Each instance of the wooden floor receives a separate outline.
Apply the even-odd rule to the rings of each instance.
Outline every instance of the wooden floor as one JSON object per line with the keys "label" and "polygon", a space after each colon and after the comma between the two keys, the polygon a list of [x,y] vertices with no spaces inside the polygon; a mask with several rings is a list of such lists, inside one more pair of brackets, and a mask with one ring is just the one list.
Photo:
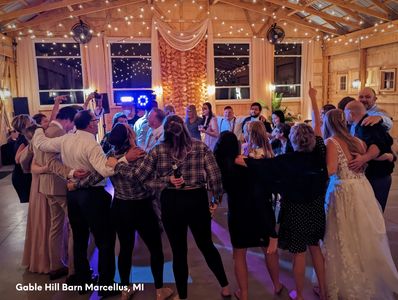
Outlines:
{"label": "wooden floor", "polygon": [[[0,299],[11,300],[34,300],[39,299],[43,300],[52,299],[60,300],[67,299],[98,299],[96,291],[90,295],[79,296],[76,292],[18,292],[15,287],[19,283],[37,283],[44,286],[45,283],[49,283],[48,276],[29,273],[20,266],[23,249],[28,205],[19,203],[17,196],[11,184],[11,175],[0,180]],[[221,299],[219,293],[220,289],[215,278],[206,265],[191,236],[189,240],[189,259],[190,273],[189,300],[204,300]],[[272,285],[265,268],[263,257],[259,249],[253,249],[248,252],[248,259],[250,283],[250,299],[260,300],[273,299],[288,299],[287,291],[277,298],[272,293]],[[223,207],[217,211],[213,224],[214,241],[220,252],[231,285],[232,291],[236,289],[237,285],[234,277],[232,255],[226,221],[227,208]],[[149,262],[146,248],[139,240],[134,253],[133,266],[133,277],[136,281],[145,283],[145,291],[136,293],[134,300],[155,299],[155,294],[149,267]],[[398,172],[396,171],[393,177],[393,183],[385,215],[389,238],[394,261],[398,266]],[[281,281],[290,289],[294,288],[294,284],[291,271],[291,256],[286,253],[281,253]],[[174,281],[171,269],[171,252],[166,237],[162,237],[164,241],[165,265],[164,277],[166,285],[175,290]],[[318,299],[312,292],[311,282],[312,270],[308,258],[307,278],[304,299]],[[96,253],[95,251],[92,258],[92,266],[95,270]],[[62,283],[65,279],[61,279],[55,282]],[[117,296],[109,299],[118,299]],[[4,168],[0,171],[8,170]]]}

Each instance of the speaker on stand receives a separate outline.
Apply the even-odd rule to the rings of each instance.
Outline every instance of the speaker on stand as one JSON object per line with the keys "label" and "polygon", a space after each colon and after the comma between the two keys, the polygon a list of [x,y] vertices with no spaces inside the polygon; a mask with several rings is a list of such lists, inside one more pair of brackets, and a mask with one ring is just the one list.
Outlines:
{"label": "speaker on stand", "polygon": [[13,104],[14,116],[15,116],[23,114],[29,114],[28,98],[26,97],[15,97],[13,98],[12,99]]}

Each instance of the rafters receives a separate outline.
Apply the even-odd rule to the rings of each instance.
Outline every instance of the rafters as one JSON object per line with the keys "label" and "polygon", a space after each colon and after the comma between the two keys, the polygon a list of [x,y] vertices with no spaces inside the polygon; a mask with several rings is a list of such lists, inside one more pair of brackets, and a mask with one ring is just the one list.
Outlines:
{"label": "rafters", "polygon": [[6,13],[0,16],[0,21],[6,21],[19,18],[19,17],[28,15],[37,14],[43,12],[52,10],[66,7],[69,5],[79,4],[94,1],[92,0],[61,0],[63,1],[59,1],[51,3],[44,3],[21,9]]}
{"label": "rafters", "polygon": [[354,11],[372,16],[383,20],[388,21],[390,20],[388,15],[385,13],[381,13],[369,8],[359,5],[352,3],[347,2],[340,0],[333,0],[334,5],[341,7],[347,8]]}
{"label": "rafters", "polygon": [[220,2],[251,11],[264,15],[268,16],[273,17],[275,16],[278,21],[285,20],[293,22],[299,24],[308,28],[314,29],[328,33],[337,35],[339,34],[337,30],[332,29],[312,23],[310,23],[298,17],[294,16],[288,16],[286,12],[282,11],[276,12],[274,16],[270,11],[264,11],[262,5],[243,2],[241,2],[238,0],[220,0]]}
{"label": "rafters", "polygon": [[128,0],[119,0],[108,4],[99,6],[86,8],[69,12],[54,14],[50,19],[48,16],[44,17],[39,17],[31,21],[19,24],[17,28],[15,29],[6,30],[5,32],[15,31],[24,28],[28,28],[43,24],[60,22],[58,21],[66,19],[73,17],[78,17],[89,14],[95,13],[125,6],[130,5],[141,3],[145,3],[147,0],[134,0],[136,1]]}
{"label": "rafters", "polygon": [[360,29],[360,27],[357,23],[350,21],[346,20],[343,18],[333,16],[327,13],[322,12],[315,9],[311,7],[306,7],[302,5],[293,4],[293,3],[287,1],[273,0],[266,0],[266,2],[273,3],[273,4],[282,5],[293,10],[305,12],[315,16],[317,16],[327,21],[332,21],[337,22],[348,25],[354,28],[359,29]]}

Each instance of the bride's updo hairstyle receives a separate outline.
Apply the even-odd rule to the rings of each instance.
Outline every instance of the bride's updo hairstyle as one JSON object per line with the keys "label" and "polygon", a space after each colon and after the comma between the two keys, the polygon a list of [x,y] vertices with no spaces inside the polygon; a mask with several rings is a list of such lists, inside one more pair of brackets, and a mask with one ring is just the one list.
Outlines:
{"label": "bride's updo hairstyle", "polygon": [[180,160],[186,157],[187,154],[191,151],[192,145],[192,140],[190,136],[189,132],[184,123],[181,117],[174,115],[170,115],[165,118],[164,124],[164,136],[163,141],[169,148],[172,156],[176,159]]}
{"label": "bride's updo hairstyle", "polygon": [[292,127],[289,136],[294,151],[303,152],[312,152],[315,147],[316,143],[316,140],[314,131],[311,127],[304,123],[300,123]]}

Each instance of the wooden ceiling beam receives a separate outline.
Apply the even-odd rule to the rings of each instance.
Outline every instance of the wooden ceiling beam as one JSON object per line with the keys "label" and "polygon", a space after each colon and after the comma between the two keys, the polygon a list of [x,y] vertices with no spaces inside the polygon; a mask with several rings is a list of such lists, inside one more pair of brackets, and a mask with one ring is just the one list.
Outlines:
{"label": "wooden ceiling beam", "polygon": [[390,8],[384,3],[387,1],[376,0],[372,0],[372,2],[373,4],[381,9],[387,13],[390,19],[395,19],[397,17],[397,13]]}
{"label": "wooden ceiling beam", "polygon": [[286,1],[274,0],[264,0],[267,2],[286,7],[296,11],[300,11],[311,14],[312,15],[317,16],[327,21],[332,21],[337,22],[348,25],[356,29],[360,29],[361,28],[358,24],[358,23],[346,20],[343,18],[338,17],[330,15],[330,14],[319,11],[311,7],[306,7],[302,5],[294,4],[290,2]]}
{"label": "wooden ceiling beam", "polygon": [[251,26],[252,23],[249,12],[247,11],[249,10],[244,9],[244,13],[249,26],[252,32],[253,36],[256,36],[256,32],[254,28],[254,27]]}
{"label": "wooden ceiling beam", "polygon": [[279,12],[274,15],[267,10],[263,11],[263,5],[241,2],[237,0],[220,0],[220,2],[233,6],[251,11],[255,12],[262,15],[269,16],[272,18],[275,16],[277,21],[284,21],[282,20],[290,21],[308,28],[331,34],[338,35],[337,30],[332,29],[312,23],[310,23],[298,17],[294,16],[288,16],[286,12],[282,11]]}
{"label": "wooden ceiling beam", "polygon": [[268,27],[272,25],[273,21],[274,20],[270,17],[269,16],[267,22],[263,24],[261,28],[257,31],[256,36],[262,36],[265,32],[265,31]]}
{"label": "wooden ceiling beam", "polygon": [[18,24],[18,27],[14,29],[8,29],[3,32],[17,31],[23,28],[29,28],[40,25],[45,24],[51,23],[55,23],[65,19],[82,16],[112,9],[130,5],[147,2],[144,0],[119,0],[110,3],[99,6],[91,7],[78,10],[71,12],[60,13],[52,15],[50,19],[48,16],[44,17],[39,17],[31,21],[26,22]]}
{"label": "wooden ceiling beam", "polygon": [[333,4],[339,7],[347,8],[354,11],[378,18],[383,20],[388,21],[390,20],[388,14],[379,12],[369,8],[356,4],[347,2],[340,0],[333,0]]}
{"label": "wooden ceiling beam", "polygon": [[52,10],[66,7],[69,5],[79,4],[88,2],[92,2],[94,0],[61,0],[63,1],[59,1],[50,3],[43,3],[25,8],[6,13],[0,16],[0,21],[5,21],[9,20],[16,19],[22,16],[31,15]]}

